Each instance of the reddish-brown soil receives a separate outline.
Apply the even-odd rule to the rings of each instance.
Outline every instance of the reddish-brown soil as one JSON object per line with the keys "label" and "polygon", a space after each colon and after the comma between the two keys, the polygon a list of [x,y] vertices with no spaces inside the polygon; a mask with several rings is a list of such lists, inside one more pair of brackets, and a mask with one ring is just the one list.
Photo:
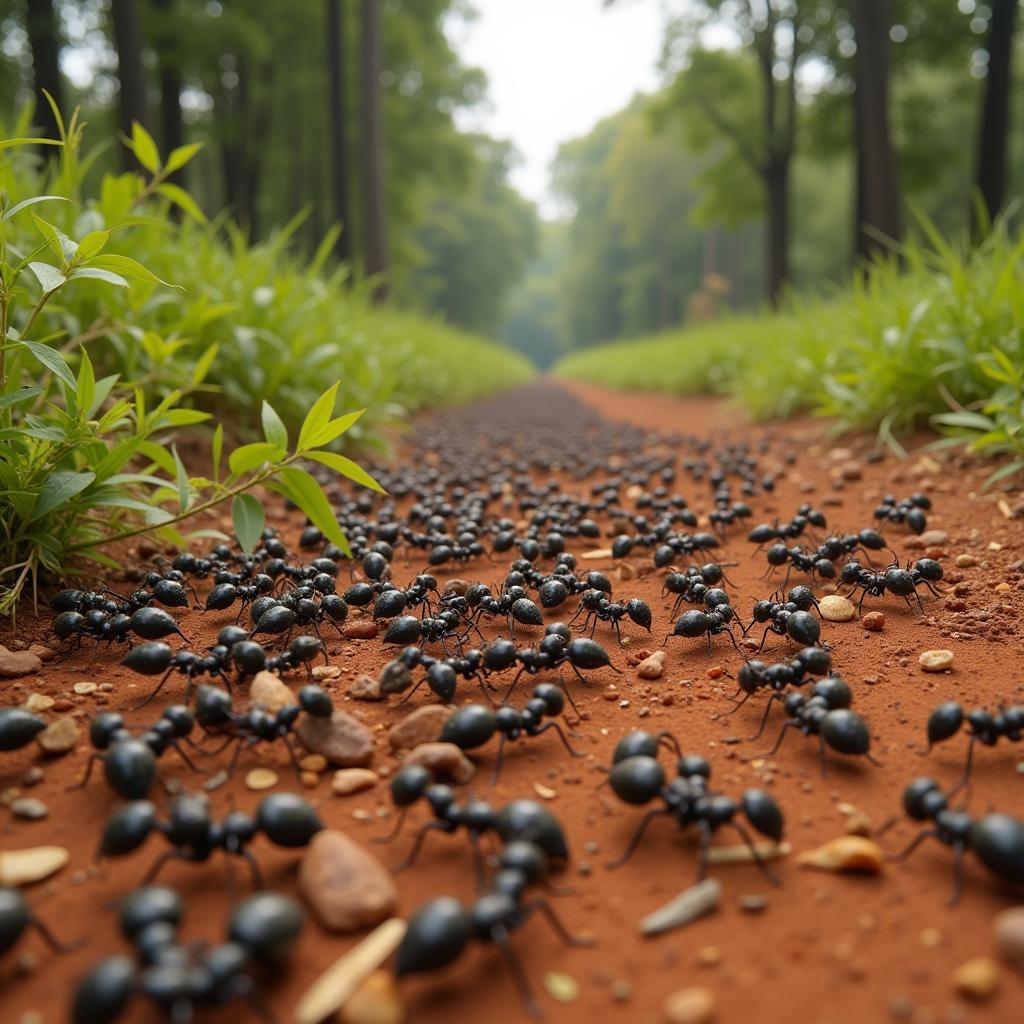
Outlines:
{"label": "reddish-brown soil", "polygon": [[[723,637],[710,655],[702,642],[672,639],[663,679],[644,683],[626,663],[631,651],[657,648],[670,623],[659,574],[616,584],[616,594],[645,598],[656,612],[651,638],[630,624],[631,649],[617,648],[607,627],[596,633],[625,674],[595,673],[596,687],[573,689],[584,716],[574,742],[586,757],[573,761],[551,735],[511,747],[498,788],[487,788],[494,747],[479,752],[475,793],[499,803],[549,786],[574,855],[562,878],[575,892],[554,901],[568,927],[597,937],[596,948],[567,950],[539,918],[513,938],[551,1020],[658,1022],[668,994],[698,984],[715,991],[719,1021],[765,1024],[972,1020],[1010,1022],[1024,1019],[1024,979],[1005,967],[995,996],[976,1007],[955,994],[951,975],[965,960],[994,953],[991,922],[998,911],[1022,901],[968,856],[965,898],[951,910],[952,856],[948,848],[927,842],[906,864],[888,866],[879,877],[824,874],[797,867],[796,854],[845,832],[844,802],[867,814],[876,826],[898,811],[902,788],[913,776],[932,774],[946,786],[958,779],[967,745],[963,734],[925,756],[924,721],[936,703],[952,698],[970,706],[1024,701],[1020,653],[1024,547],[1013,494],[981,491],[987,470],[916,450],[906,460],[869,458],[872,440],[842,441],[854,454],[837,456],[822,424],[804,421],[771,428],[746,427],[736,412],[715,401],[611,393],[592,387],[564,385],[612,419],[733,439],[771,435],[799,454],[772,494],[756,497],[754,522],[790,516],[802,500],[825,508],[831,528],[852,530],[871,524],[871,512],[881,494],[926,490],[935,501],[928,527],[949,532],[941,560],[963,597],[926,598],[926,616],[889,597],[865,605],[885,612],[886,630],[869,634],[856,622],[823,625],[822,639],[833,646],[835,668],[853,687],[855,708],[868,719],[880,767],[834,755],[822,779],[815,741],[791,734],[777,756],[759,756],[775,741],[781,713],[776,711],[762,740],[747,743],[764,707],[759,696],[731,716],[726,699],[739,658]],[[125,949],[110,903],[139,882],[158,850],[155,842],[128,858],[90,870],[100,830],[117,801],[97,775],[85,791],[65,790],[86,768],[85,741],[72,755],[43,761],[34,748],[0,756],[0,789],[16,787],[31,764],[45,768],[44,782],[24,793],[44,799],[51,816],[42,822],[17,821],[2,811],[2,848],[54,843],[70,848],[70,866],[28,893],[33,906],[62,937],[90,939],[79,952],[56,958],[34,936],[26,938],[0,962],[0,1021],[65,1021],[72,984],[98,956]],[[609,872],[604,863],[620,852],[644,812],[618,802],[602,783],[614,743],[627,730],[640,728],[673,730],[686,748],[712,760],[714,787],[736,797],[746,786],[767,786],[782,805],[796,853],[774,864],[784,884],[775,890],[752,865],[711,868],[725,888],[718,912],[682,930],[644,940],[637,921],[694,881],[695,849],[670,822],[658,822],[628,866]],[[477,947],[441,973],[401,982],[410,1020],[417,1022],[515,1022],[527,1019],[496,951]],[[33,691],[73,701],[85,722],[97,709],[130,709],[150,683],[118,667],[116,657],[88,645],[46,666],[39,677],[4,683],[2,704],[17,704]],[[470,852],[462,840],[432,837],[415,869],[398,877],[404,915],[439,893],[473,898]],[[1003,743],[977,752],[968,806],[977,815],[994,809],[1024,816],[1024,747]],[[229,899],[224,860],[200,867],[172,864],[161,877],[187,898],[186,935],[221,938]],[[328,643],[343,678],[332,685],[338,703],[380,730],[375,767],[394,767],[384,731],[412,708],[356,703],[343,694],[355,673],[376,672],[389,656],[379,640]],[[313,978],[358,939],[329,936],[310,919],[288,973],[269,990],[269,1001],[282,1022]],[[309,795],[328,824],[364,841],[389,827],[387,786],[345,798],[330,795],[329,772]],[[753,559],[744,528],[734,528],[717,559],[726,562],[740,616],[776,586],[760,580],[764,558]],[[254,807],[260,796],[243,788],[244,769],[265,762],[281,770],[281,789],[294,785],[283,749],[247,754],[230,785],[212,794],[216,810]],[[298,857],[258,840],[255,849],[271,887],[295,894]],[[199,650],[234,613],[184,616],[182,626]],[[928,676],[917,665],[920,651],[949,647],[957,658],[952,672]],[[546,972],[570,974],[580,985],[576,1000],[559,1004],[544,989]],[[114,684],[108,699],[73,696],[72,685],[85,679]],[[40,639],[47,624],[22,611],[16,641]],[[161,773],[192,786],[195,780],[170,752],[161,760]],[[707,511],[708,491],[681,477],[678,486],[697,510]],[[903,821],[880,841],[890,850],[903,846],[914,831]],[[738,908],[740,895],[765,894],[768,908],[753,916]],[[380,849],[387,864],[403,858],[412,832]],[[902,557],[914,556],[902,527],[887,532]],[[245,1008],[233,1007],[209,1020],[248,1020]],[[400,583],[420,567],[397,560],[394,574]],[[863,478],[843,481],[839,469],[855,460]],[[139,1001],[124,1019],[155,1020]],[[480,577],[500,579],[503,569],[488,564]],[[975,567],[956,569],[961,553],[975,557]],[[472,566],[437,575],[476,577]],[[616,569],[611,560],[582,566]],[[36,966],[18,970],[27,953]],[[645,567],[649,553],[630,560]]]}

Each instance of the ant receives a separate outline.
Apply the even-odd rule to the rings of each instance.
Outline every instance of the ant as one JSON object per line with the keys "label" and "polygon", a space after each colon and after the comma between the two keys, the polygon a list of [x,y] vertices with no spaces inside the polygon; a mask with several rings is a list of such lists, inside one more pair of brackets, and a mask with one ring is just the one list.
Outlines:
{"label": "ant", "polygon": [[933,744],[949,739],[959,731],[966,720],[969,728],[968,735],[969,741],[964,774],[957,788],[968,782],[972,769],[975,744],[979,742],[986,746],[994,746],[1002,737],[1011,742],[1021,742],[1024,738],[1024,706],[1016,705],[1000,708],[996,713],[983,709],[973,709],[965,713],[961,705],[952,701],[941,704],[934,709],[927,722],[927,735],[929,752]]}
{"label": "ant", "polygon": [[703,532],[691,534],[683,532],[671,534],[655,549],[652,557],[655,567],[664,568],[672,564],[681,555],[692,556],[698,551],[721,547],[719,539],[712,534]]}
{"label": "ant", "polygon": [[261,707],[253,707],[241,714],[234,711],[230,695],[225,691],[214,686],[202,685],[197,690],[195,710],[198,723],[206,732],[230,726],[230,733],[221,747],[209,753],[219,753],[232,743],[237,744],[227,770],[228,778],[232,774],[241,752],[260,743],[272,743],[278,740],[283,741],[297,775],[302,772],[289,734],[294,730],[301,712],[316,718],[330,719],[335,708],[330,697],[320,686],[306,685],[298,692],[298,703],[287,705],[273,714]]}
{"label": "ant", "polygon": [[960,901],[963,885],[963,854],[970,849],[990,872],[1007,881],[1018,883],[1024,882],[1024,822],[1007,814],[991,813],[979,818],[973,818],[966,812],[951,809],[937,782],[929,778],[917,778],[904,789],[902,801],[905,813],[914,821],[929,822],[903,851],[888,858],[894,862],[902,862],[928,837],[952,848],[954,856],[954,885],[948,904],[953,907]]}
{"label": "ant", "polygon": [[[720,603],[728,603],[728,596],[717,585],[725,580],[725,574],[720,565],[716,563],[708,563],[700,567],[691,566],[685,572],[671,571],[664,576],[662,595],[669,593],[677,596],[670,617],[676,617],[681,603],[706,604],[710,607]],[[710,592],[714,596],[710,599],[706,598]],[[720,595],[724,596],[724,600],[720,600]]]}
{"label": "ant", "polygon": [[9,752],[25,748],[32,742],[35,737],[47,727],[46,721],[34,713],[19,707],[0,708],[0,752]]}
{"label": "ant", "polygon": [[108,820],[103,832],[96,859],[125,856],[141,847],[153,832],[161,833],[172,847],[157,858],[145,876],[144,885],[151,883],[168,860],[177,859],[193,863],[206,862],[218,848],[228,854],[244,858],[249,865],[254,888],[263,889],[259,867],[248,846],[258,833],[264,833],[273,844],[285,848],[304,848],[323,826],[312,806],[300,796],[288,793],[273,793],[262,800],[254,815],[232,810],[220,823],[211,818],[209,805],[205,797],[182,795],[172,800],[167,821],[158,819],[156,806],[148,800],[133,801],[118,809]]}
{"label": "ant", "polygon": [[814,509],[808,502],[799,506],[796,513],[790,521],[781,523],[777,520],[771,524],[761,524],[753,528],[747,536],[747,541],[758,545],[757,551],[766,543],[796,539],[811,527],[822,529],[827,528],[827,521],[823,512]]}
{"label": "ant", "polygon": [[[765,877],[777,886],[779,882],[757,850],[748,831],[735,817],[741,808],[751,825],[759,832],[778,842],[782,839],[784,828],[783,815],[775,800],[761,789],[747,789],[738,802],[710,789],[711,765],[700,755],[678,755],[677,777],[667,784],[664,768],[656,757],[659,738],[643,733],[636,737],[630,733],[616,748],[609,777],[610,785],[617,796],[626,803],[641,806],[659,798],[663,806],[647,811],[622,855],[608,864],[609,869],[616,868],[627,862],[639,845],[648,826],[655,817],[666,816],[674,818],[680,827],[695,826],[700,834],[697,881],[706,876],[709,849],[714,831],[728,824],[739,833]],[[678,751],[678,745],[673,738],[671,742]]]}
{"label": "ant", "polygon": [[227,928],[227,941],[211,947],[206,942],[181,943],[177,934],[185,905],[176,891],[155,885],[137,889],[122,901],[119,916],[122,934],[135,945],[137,960],[119,955],[100,960],[78,984],[72,1001],[72,1024],[110,1024],[122,1016],[132,996],[142,993],[173,1020],[191,1021],[197,1008],[221,1006],[235,999],[244,999],[262,1021],[272,1019],[249,972],[252,967],[279,967],[292,953],[303,924],[304,914],[297,901],[278,893],[257,893],[238,904],[232,911]]}
{"label": "ant", "polygon": [[789,693],[783,703],[787,716],[774,747],[763,756],[772,756],[777,752],[789,730],[793,729],[807,736],[819,737],[822,776],[827,777],[826,748],[847,755],[862,755],[874,765],[881,766],[870,752],[870,734],[865,720],[858,714],[848,709],[853,699],[848,683],[836,676],[828,676],[814,683],[809,698],[800,693]]}
{"label": "ant", "polygon": [[129,615],[124,612],[110,613],[94,609],[83,614],[76,611],[63,611],[52,620],[51,628],[59,640],[77,639],[80,648],[82,637],[111,642],[126,642],[131,632],[145,640],[157,640],[174,633],[188,642],[174,618],[163,609],[147,606],[137,609]]}
{"label": "ant", "polygon": [[46,924],[32,913],[24,896],[20,890],[14,887],[0,886],[0,955],[4,954],[16,944],[29,928],[34,928],[43,938],[49,947],[58,954],[69,953],[80,946],[81,942],[61,943]]}
{"label": "ant", "polygon": [[583,756],[573,749],[558,722],[543,722],[544,717],[555,718],[565,711],[565,693],[560,687],[550,683],[541,683],[534,688],[531,698],[521,711],[506,705],[493,710],[480,704],[464,705],[455,711],[443,726],[440,739],[454,744],[463,750],[477,749],[487,743],[497,733],[501,734],[491,785],[497,783],[502,768],[505,743],[526,736],[532,737],[553,729],[571,756],[578,757]]}
{"label": "ant", "polygon": [[932,510],[932,503],[928,496],[921,493],[916,493],[898,501],[894,495],[886,495],[874,511],[874,518],[882,522],[905,523],[912,532],[918,535],[922,534],[927,526],[927,518],[924,512]]}
{"label": "ant", "polygon": [[585,630],[590,624],[592,637],[599,621],[609,622],[617,638],[621,644],[620,621],[627,617],[635,623],[650,632],[652,621],[651,610],[645,601],[635,598],[623,602],[610,602],[601,590],[587,590],[582,593],[579,607],[573,618],[569,620],[570,624],[585,611],[586,615],[581,629]]}
{"label": "ant", "polygon": [[942,595],[933,585],[943,579],[943,568],[936,560],[922,557],[903,569],[895,562],[882,572],[871,572],[865,569],[856,561],[846,562],[841,573],[841,582],[850,586],[850,596],[857,589],[863,590],[858,605],[858,611],[867,596],[880,597],[887,592],[904,598],[908,605],[912,608],[911,595],[915,597],[923,616],[924,608],[917,588],[923,584],[936,596]]}
{"label": "ant", "polygon": [[803,646],[816,646],[820,638],[820,623],[810,612],[810,608],[818,608],[818,602],[810,588],[798,585],[790,590],[785,601],[777,600],[782,591],[777,591],[772,599],[758,601],[754,604],[752,621],[744,630],[745,635],[755,624],[767,624],[757,651],[762,650],[769,633],[783,636]]}
{"label": "ant", "polygon": [[89,737],[94,749],[89,758],[86,771],[81,781],[70,788],[79,790],[87,785],[96,761],[103,763],[104,776],[111,788],[127,800],[144,799],[148,794],[156,775],[156,762],[166,750],[172,747],[191,770],[198,770],[184,750],[180,741],[188,742],[195,723],[192,715],[184,705],[173,705],[165,708],[159,720],[136,736],[126,726],[122,716],[115,712],[102,712],[90,722]]}
{"label": "ant", "polygon": [[712,637],[723,634],[727,635],[735,649],[739,649],[735,637],[729,624],[735,617],[735,610],[727,603],[718,604],[706,611],[694,610],[685,612],[676,622],[674,628],[665,638],[663,645],[667,644],[668,640],[674,636],[692,638],[707,637],[708,649],[712,651]]}

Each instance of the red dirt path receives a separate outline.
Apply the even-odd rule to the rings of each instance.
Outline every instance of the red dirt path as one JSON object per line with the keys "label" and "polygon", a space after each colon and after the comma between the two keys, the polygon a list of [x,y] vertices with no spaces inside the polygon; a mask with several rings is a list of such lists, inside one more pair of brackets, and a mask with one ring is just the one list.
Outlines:
{"label": "red dirt path", "polygon": [[[831,527],[851,530],[868,525],[879,496],[925,489],[934,499],[928,527],[949,532],[942,560],[949,578],[968,585],[962,612],[952,599],[927,599],[925,618],[889,598],[865,605],[885,612],[886,631],[868,634],[857,623],[823,624],[822,639],[834,647],[834,667],[854,688],[854,707],[868,719],[881,768],[833,756],[828,779],[821,778],[815,744],[793,734],[774,758],[758,758],[778,734],[777,710],[760,742],[725,743],[754,732],[763,706],[759,698],[725,718],[733,681],[708,675],[715,665],[735,672],[738,656],[723,639],[710,655],[702,643],[672,639],[663,679],[641,682],[604,626],[596,634],[626,674],[595,673],[599,687],[572,691],[585,716],[574,742],[587,758],[573,761],[550,735],[511,747],[497,790],[486,787],[494,750],[481,750],[475,792],[497,804],[549,786],[574,855],[559,881],[572,882],[576,894],[554,901],[568,927],[598,937],[594,950],[566,950],[539,919],[513,937],[551,1020],[563,1024],[611,1020],[660,1022],[664,998],[679,988],[701,984],[715,991],[720,1022],[841,1024],[903,1019],[925,1024],[1024,1020],[1024,981],[1006,967],[997,994],[980,1008],[954,995],[951,973],[971,957],[994,954],[990,923],[997,912],[1024,899],[1007,891],[969,856],[965,897],[950,910],[951,852],[927,843],[910,860],[875,877],[822,874],[797,867],[795,854],[774,864],[784,886],[773,890],[753,866],[712,868],[725,887],[720,910],[692,926],[650,940],[639,936],[638,920],[694,881],[695,852],[670,823],[656,824],[628,866],[611,872],[603,864],[621,851],[642,814],[598,787],[615,741],[630,728],[672,729],[687,749],[710,757],[715,787],[733,796],[750,785],[768,786],[785,810],[788,836],[798,853],[844,833],[840,803],[853,804],[877,825],[897,811],[902,787],[914,776],[928,774],[949,785],[959,776],[967,745],[962,735],[924,756],[924,719],[937,702],[953,698],[968,706],[1024,702],[1020,651],[1024,582],[1020,520],[1008,518],[1015,496],[980,492],[987,467],[939,465],[935,454],[869,462],[870,440],[848,441],[864,477],[836,485],[832,445],[820,424],[802,421],[768,429],[744,426],[734,410],[715,400],[612,393],[596,387],[564,384],[611,419],[736,439],[771,434],[802,453],[773,494],[756,498],[754,522],[791,514],[802,500],[824,507]],[[71,849],[71,865],[28,893],[33,906],[64,937],[90,936],[87,949],[56,958],[34,937],[25,939],[0,962],[0,1022],[65,1021],[71,985],[98,956],[126,949],[107,904],[139,881],[158,850],[155,843],[93,875],[87,872],[103,822],[117,802],[97,776],[83,794],[64,791],[85,770],[85,743],[71,756],[42,762],[33,749],[0,756],[0,790],[16,785],[30,764],[43,764],[46,781],[24,793],[46,801],[51,817],[35,823],[0,817],[3,849],[57,842]],[[448,970],[401,983],[412,1022],[518,1024],[527,1019],[496,952],[476,947]],[[4,684],[3,704],[19,703],[30,691],[71,698],[84,712],[130,708],[149,685],[89,648],[45,666],[41,676]],[[398,877],[403,914],[440,893],[472,899],[471,859],[465,843],[433,836],[415,869]],[[1024,817],[1024,746],[978,750],[969,806],[975,815],[996,809]],[[389,656],[379,641],[329,642],[331,661],[344,670],[333,691],[339,705],[381,729],[375,766],[394,765],[384,731],[410,709],[352,702],[343,692],[356,673],[377,670]],[[160,880],[178,887],[188,900],[184,934],[220,938],[228,904],[223,860],[200,868],[172,864]],[[288,973],[268,994],[276,1015],[286,1022],[297,999],[324,967],[358,940],[327,935],[310,919]],[[389,806],[386,785],[348,798],[331,796],[328,773],[309,795],[327,823],[363,841],[389,827],[377,814]],[[757,580],[765,563],[752,559],[741,529],[734,529],[717,560],[739,562],[728,570],[741,619],[773,586]],[[232,783],[213,794],[214,809],[253,808],[260,798],[242,785],[245,769],[266,763],[281,771],[280,789],[294,786],[283,749],[245,757]],[[644,597],[656,614],[651,639],[629,624],[634,648],[657,649],[667,627],[670,602],[660,597],[659,575],[615,584],[617,595]],[[255,850],[271,887],[295,893],[297,857],[257,842]],[[576,1001],[557,1004],[542,987],[547,970],[570,974],[580,985]],[[957,657],[953,672],[927,676],[916,664],[919,652],[950,647]],[[234,615],[185,616],[196,649]],[[115,684],[108,703],[70,694],[73,683],[90,679]],[[767,895],[767,910],[752,916],[737,908],[739,895]],[[486,564],[437,575],[500,578],[502,569]],[[682,477],[680,487],[693,506],[705,510],[708,493]],[[402,859],[412,834],[409,830],[394,846],[379,848],[386,864]],[[46,625],[22,616],[17,641],[38,639]],[[160,771],[189,785],[195,782],[169,753]],[[903,822],[881,841],[889,849],[904,845],[913,831]],[[902,557],[920,556],[903,546],[904,532],[892,526],[887,534]],[[36,954],[37,967],[22,978],[15,966],[22,953]],[[247,1021],[247,1011],[235,1007],[202,1019]],[[155,1021],[138,1001],[125,1020]],[[954,558],[973,554],[978,566],[956,570]],[[398,583],[419,568],[395,564]],[[585,566],[614,569],[611,560]]]}

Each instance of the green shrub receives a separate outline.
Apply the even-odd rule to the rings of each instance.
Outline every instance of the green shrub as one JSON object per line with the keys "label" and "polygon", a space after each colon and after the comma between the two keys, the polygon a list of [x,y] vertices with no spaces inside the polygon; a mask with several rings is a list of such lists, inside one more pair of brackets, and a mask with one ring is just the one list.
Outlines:
{"label": "green shrub", "polygon": [[1024,240],[1012,239],[1004,224],[997,224],[980,246],[948,243],[925,221],[922,234],[899,251],[858,274],[849,288],[828,298],[791,299],[780,312],[730,318],[633,342],[627,341],[574,353],[555,367],[555,373],[610,385],[681,393],[727,393],[756,418],[787,416],[804,410],[834,418],[842,429],[877,429],[884,440],[898,447],[897,436],[927,422],[984,452],[1017,456],[1005,474],[1024,467]]}

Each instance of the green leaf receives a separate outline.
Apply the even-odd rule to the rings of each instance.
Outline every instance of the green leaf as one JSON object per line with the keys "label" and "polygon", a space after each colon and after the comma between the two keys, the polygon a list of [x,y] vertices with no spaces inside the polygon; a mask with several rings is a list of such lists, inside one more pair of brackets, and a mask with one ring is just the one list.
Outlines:
{"label": "green leaf", "polygon": [[114,254],[106,254],[94,258],[90,263],[91,267],[108,270],[127,278],[140,280],[152,283],[158,283],[165,286],[185,290],[159,278],[138,261],[130,257]]}
{"label": "green leaf", "polygon": [[45,263],[34,261],[27,265],[37,279],[44,293],[52,292],[66,283],[67,279],[63,273],[57,268]]}
{"label": "green leaf", "polygon": [[77,261],[86,261],[99,254],[105,246],[111,234],[111,230],[98,230],[87,233],[79,242],[76,257]]}
{"label": "green leaf", "polygon": [[208,347],[197,361],[192,376],[192,380],[193,384],[200,384],[206,377],[215,359],[219,349],[219,343],[213,343]]}
{"label": "green leaf", "polygon": [[273,463],[278,461],[284,456],[285,451],[277,445],[264,442],[257,442],[237,448],[229,456],[229,468],[232,476],[240,476],[267,462]]}
{"label": "green leaf", "polygon": [[5,223],[24,209],[36,204],[48,201],[59,201],[69,203],[69,199],[63,196],[47,195],[42,195],[28,198],[16,204],[6,211],[0,219],[0,223]]}
{"label": "green leaf", "polygon": [[81,363],[77,380],[77,395],[79,407],[83,418],[87,417],[95,396],[96,385],[93,367],[87,352],[83,346],[81,353]]}
{"label": "green leaf", "polygon": [[164,171],[168,174],[171,174],[187,164],[203,147],[203,143],[197,142],[188,144],[178,147],[170,152],[164,167]]}
{"label": "green leaf", "polygon": [[32,513],[31,521],[37,520],[61,507],[89,486],[95,478],[95,473],[89,472],[56,471],[49,474],[40,491]]}
{"label": "green leaf", "polygon": [[190,217],[203,224],[207,224],[207,218],[193,198],[183,188],[168,182],[163,183],[155,190],[181,209]]}
{"label": "green leaf", "polygon": [[15,391],[0,397],[0,409],[5,409],[10,408],[34,398],[43,393],[44,388],[38,387],[21,387]]}
{"label": "green leaf", "polygon": [[975,430],[991,430],[995,425],[992,419],[979,413],[964,410],[954,412],[939,414],[932,417],[933,422],[945,426],[960,427]]}
{"label": "green leaf", "polygon": [[301,508],[309,518],[321,531],[327,539],[335,544],[351,558],[351,550],[347,540],[324,493],[315,479],[307,471],[293,467],[283,467],[278,474],[278,479],[293,502]]}
{"label": "green leaf", "polygon": [[336,383],[317,399],[307,414],[301,427],[297,445],[297,451],[303,451],[315,446],[310,439],[318,433],[323,432],[329,423],[333,412],[339,385]]}
{"label": "green leaf", "polygon": [[234,529],[240,545],[246,554],[251,553],[260,541],[265,522],[265,515],[263,505],[251,494],[239,494],[232,501],[232,514]]}
{"label": "green leaf", "polygon": [[213,436],[211,448],[211,456],[214,480],[219,481],[224,437],[223,425],[218,423]]}
{"label": "green leaf", "polygon": [[308,453],[308,458],[319,462],[362,486],[375,490],[382,494],[386,492],[382,486],[368,473],[350,459],[332,452],[324,451],[314,451]]}
{"label": "green leaf", "polygon": [[330,443],[353,426],[366,410],[358,410],[331,420],[321,429],[311,434],[308,440],[309,447],[321,447]]}
{"label": "green leaf", "polygon": [[73,390],[77,390],[77,383],[68,364],[57,351],[37,342],[23,341],[19,344],[24,345],[35,357],[39,361]]}
{"label": "green leaf", "polygon": [[127,288],[129,283],[124,277],[109,270],[99,267],[92,266],[76,268],[69,276],[69,280],[84,279],[93,279],[103,281],[118,287]]}
{"label": "green leaf", "polygon": [[288,435],[286,427],[277,413],[265,399],[261,408],[261,417],[264,434],[267,442],[286,450],[288,446]]}
{"label": "green leaf", "polygon": [[142,166],[152,173],[156,173],[160,167],[160,159],[157,147],[152,137],[139,122],[135,121],[132,125],[132,132],[130,148]]}
{"label": "green leaf", "polygon": [[1003,479],[1024,470],[1024,459],[1019,459],[1010,462],[1004,465],[990,475],[983,484],[983,488],[986,489]]}
{"label": "green leaf", "polygon": [[176,475],[176,483],[178,499],[178,508],[179,514],[184,513],[188,506],[189,502],[189,479],[187,471],[177,451],[176,447],[172,447],[172,453],[175,465]]}
{"label": "green leaf", "polygon": [[54,140],[43,138],[23,138],[16,138],[0,140],[0,150],[23,146],[49,145],[58,146],[62,146],[63,142],[59,140]]}
{"label": "green leaf", "polygon": [[188,426],[203,422],[211,418],[211,414],[199,410],[189,409],[172,409],[163,415],[159,422],[159,427],[172,426]]}

